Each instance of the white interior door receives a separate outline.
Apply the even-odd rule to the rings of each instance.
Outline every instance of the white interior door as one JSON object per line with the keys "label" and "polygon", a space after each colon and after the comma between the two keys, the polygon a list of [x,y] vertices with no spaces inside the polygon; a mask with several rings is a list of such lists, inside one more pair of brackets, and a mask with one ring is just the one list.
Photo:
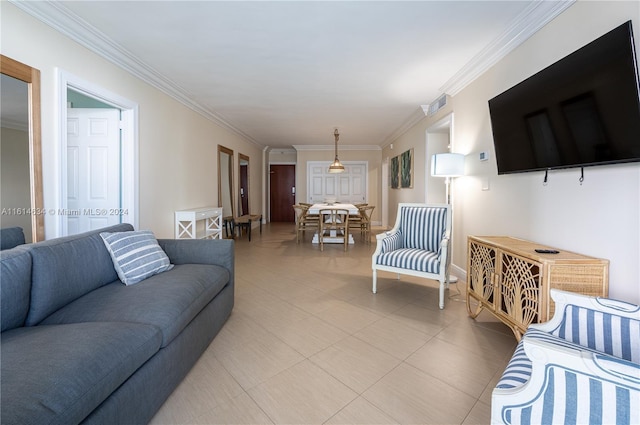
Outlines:
{"label": "white interior door", "polygon": [[119,223],[122,215],[121,205],[120,152],[120,111],[116,109],[69,108],[67,112],[67,209],[64,213],[67,219],[67,235],[75,234]]}
{"label": "white interior door", "polygon": [[328,173],[329,162],[313,162],[309,161],[307,169],[308,177],[308,203],[324,202],[326,198],[334,198],[340,202],[351,203],[361,203],[366,202],[367,186],[367,163],[363,162],[351,163],[343,162],[345,169],[344,173],[334,174]]}

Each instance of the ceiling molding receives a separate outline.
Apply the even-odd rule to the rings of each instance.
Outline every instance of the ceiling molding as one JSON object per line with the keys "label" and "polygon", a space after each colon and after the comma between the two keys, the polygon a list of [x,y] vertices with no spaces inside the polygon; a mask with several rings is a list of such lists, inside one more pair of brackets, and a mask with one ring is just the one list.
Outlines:
{"label": "ceiling molding", "polygon": [[28,1],[8,0],[21,10],[46,24],[76,42],[154,87],[196,112],[220,126],[236,134],[246,140],[258,146],[263,146],[254,139],[231,124],[208,108],[192,100],[183,88],[154,70],[93,26],[77,16],[61,4],[50,1]]}
{"label": "ceiling molding", "polygon": [[455,95],[525,41],[561,13],[575,3],[576,0],[562,0],[560,1],[537,1],[531,4],[508,26],[506,30],[476,55],[458,72],[440,88],[441,92],[451,96]]}
{"label": "ceiling molding", "polygon": [[[338,145],[338,151],[380,151],[381,147],[377,145]],[[293,148],[297,151],[334,151],[335,147],[334,145],[293,145]]]}
{"label": "ceiling molding", "polygon": [[[260,147],[265,146],[228,122],[224,117],[205,106],[192,100],[191,95],[180,86],[135,57],[132,53],[123,48],[96,28],[73,13],[60,3],[52,1],[30,1],[8,0],[16,7],[53,28],[71,39],[164,93],[223,128]],[[545,1],[540,0],[532,3],[513,21],[505,31],[471,60],[440,88],[441,93],[453,96],[477,78],[541,28],[573,4],[577,0]],[[425,114],[420,105],[401,126],[391,132],[375,149],[380,149],[392,143],[424,118]],[[333,150],[333,146],[313,146],[303,147],[297,145],[296,150]],[[371,146],[363,146],[350,149],[346,146],[341,146],[340,150],[371,150]]]}

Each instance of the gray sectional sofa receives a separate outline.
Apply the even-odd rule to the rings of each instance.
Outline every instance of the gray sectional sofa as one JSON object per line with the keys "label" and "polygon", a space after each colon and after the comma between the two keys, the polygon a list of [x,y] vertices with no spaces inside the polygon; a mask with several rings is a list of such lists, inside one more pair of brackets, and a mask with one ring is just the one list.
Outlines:
{"label": "gray sectional sofa", "polygon": [[1,424],[146,424],[196,362],[229,317],[234,303],[234,249],[232,240],[157,240],[175,267],[129,287],[120,282],[109,253],[99,233],[103,231],[117,232],[134,230],[127,223],[88,233],[20,246],[0,252],[1,312]]}

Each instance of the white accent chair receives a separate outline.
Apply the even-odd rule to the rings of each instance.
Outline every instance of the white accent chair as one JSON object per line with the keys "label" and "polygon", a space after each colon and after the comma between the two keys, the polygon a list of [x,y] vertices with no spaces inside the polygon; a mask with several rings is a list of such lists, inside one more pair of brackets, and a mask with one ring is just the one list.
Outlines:
{"label": "white accent chair", "polygon": [[449,243],[451,228],[451,206],[447,204],[423,204],[399,203],[395,226],[388,232],[376,235],[377,241],[377,247],[372,257],[373,285],[372,289],[373,293],[377,293],[377,270],[386,271],[401,274],[422,277],[439,281],[439,308],[444,309],[444,291],[449,286],[448,271],[450,262]]}
{"label": "white accent chair", "polygon": [[554,317],[546,323],[530,325],[516,349],[492,395],[492,424],[640,424],[640,306],[606,298],[593,297],[552,289],[551,296],[555,303]]}

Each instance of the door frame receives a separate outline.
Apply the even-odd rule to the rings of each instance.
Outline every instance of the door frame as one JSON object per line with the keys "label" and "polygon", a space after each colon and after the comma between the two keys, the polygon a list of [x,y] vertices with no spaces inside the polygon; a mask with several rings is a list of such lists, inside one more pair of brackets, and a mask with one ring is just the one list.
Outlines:
{"label": "door frame", "polygon": [[64,211],[68,210],[67,199],[67,160],[66,156],[67,148],[67,90],[70,89],[109,105],[121,111],[121,153],[120,182],[121,208],[128,210],[128,215],[122,215],[122,222],[132,224],[137,230],[139,222],[139,168],[138,159],[139,155],[138,124],[138,104],[121,96],[63,70],[58,69],[58,102],[59,147],[57,160],[59,173],[58,178],[59,192],[56,236],[66,236],[68,232],[67,220]]}

